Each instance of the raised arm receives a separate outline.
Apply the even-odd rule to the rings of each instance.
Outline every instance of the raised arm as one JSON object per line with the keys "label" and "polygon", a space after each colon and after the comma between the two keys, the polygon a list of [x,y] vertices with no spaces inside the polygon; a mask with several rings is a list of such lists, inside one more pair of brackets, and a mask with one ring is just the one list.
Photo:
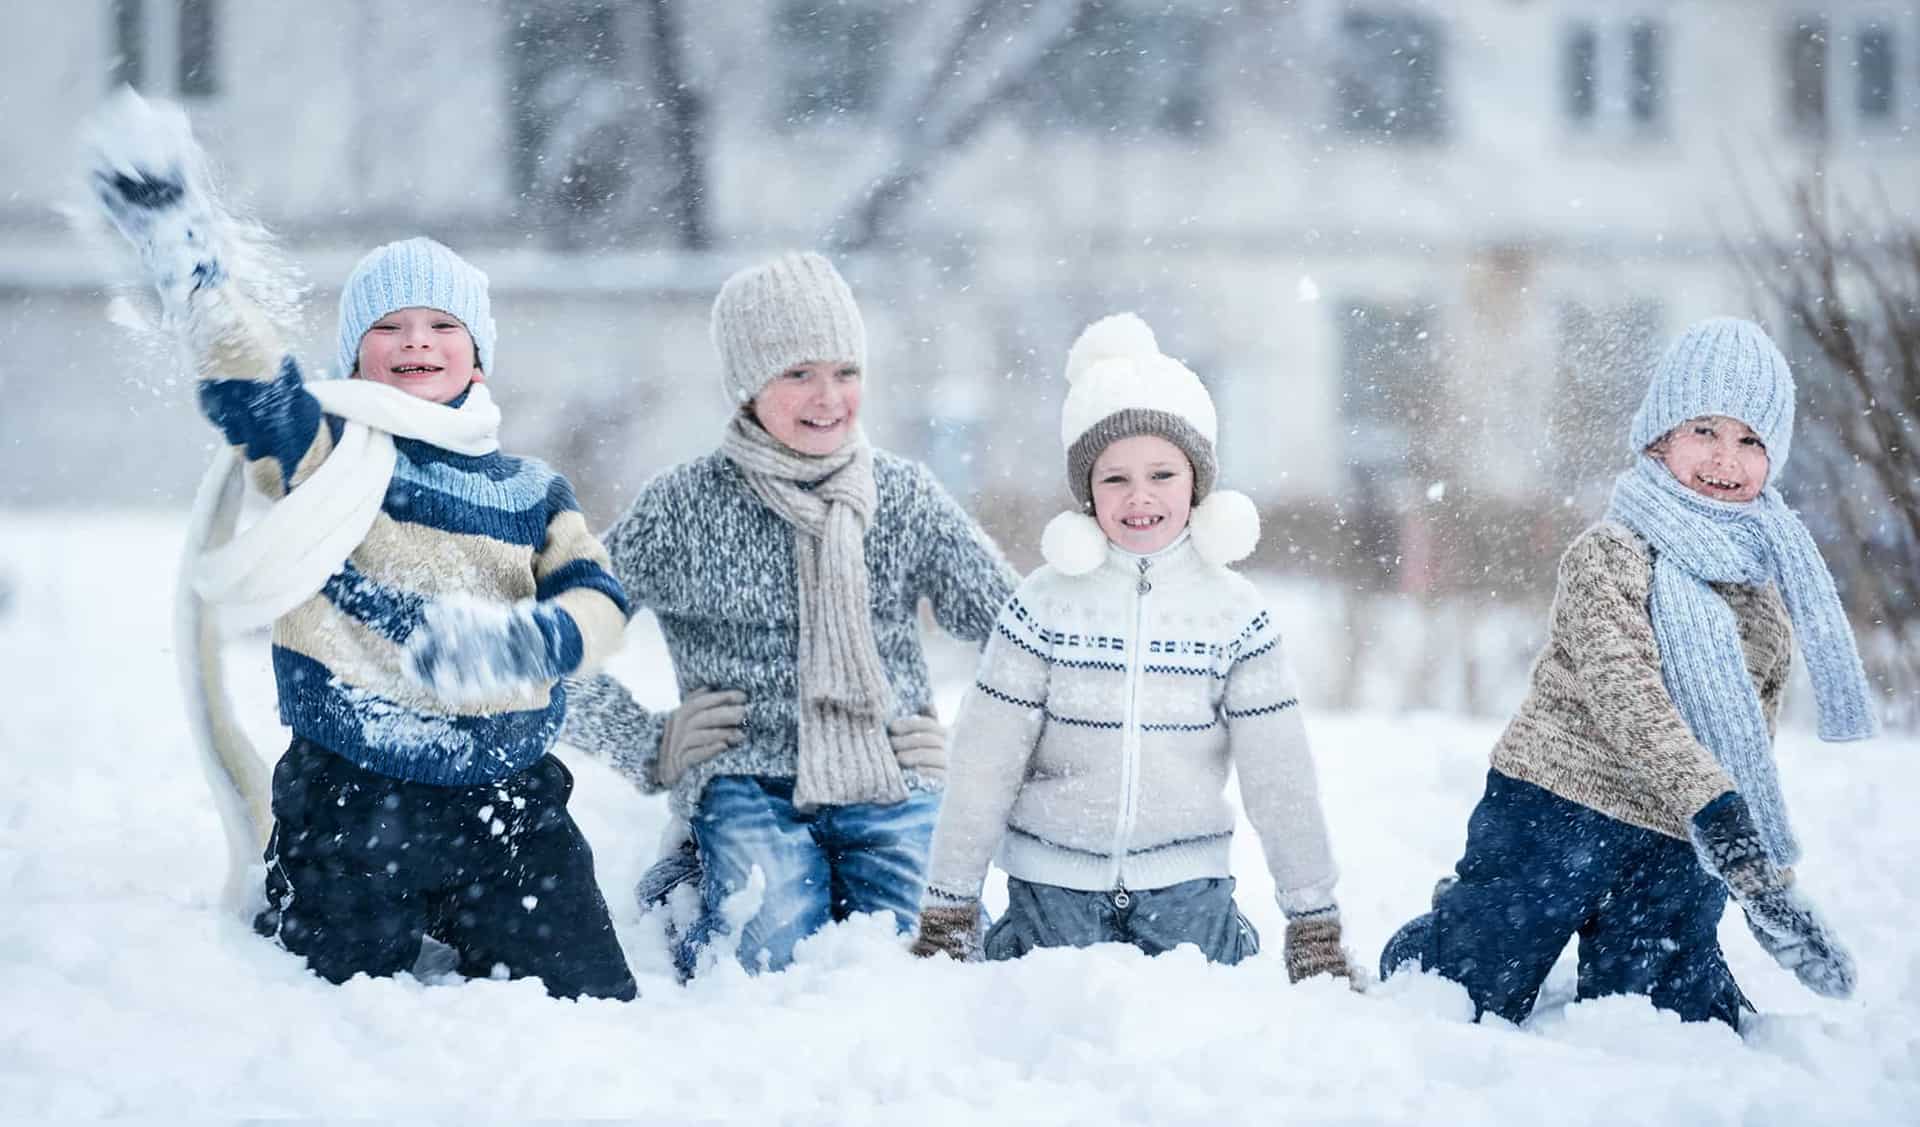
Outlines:
{"label": "raised arm", "polygon": [[243,454],[255,485],[276,498],[313,471],[331,449],[333,438],[271,319],[246,295],[223,243],[234,225],[206,186],[205,158],[179,110],[153,105],[126,91],[90,122],[89,182],[109,219],[133,246],[195,373],[202,411]]}

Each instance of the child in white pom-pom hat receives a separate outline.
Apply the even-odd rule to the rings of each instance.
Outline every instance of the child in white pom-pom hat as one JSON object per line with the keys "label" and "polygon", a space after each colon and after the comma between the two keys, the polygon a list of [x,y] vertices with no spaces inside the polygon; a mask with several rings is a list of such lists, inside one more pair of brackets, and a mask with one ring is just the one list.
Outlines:
{"label": "child in white pom-pom hat", "polygon": [[[1215,490],[1216,409],[1194,372],[1160,352],[1149,326],[1129,313],[1090,325],[1069,352],[1062,430],[1071,488],[1082,509],[1055,517],[1042,536],[1046,564],[1027,577],[1003,611],[954,726],[948,793],[937,825],[916,953],[1006,959],[1039,947],[1128,942],[1152,955],[1191,942],[1213,961],[1232,964],[1258,951],[1258,936],[1234,904],[1229,862],[1235,812],[1224,794],[1229,771],[1237,768],[1246,813],[1261,837],[1287,922],[1286,957],[1291,978],[1348,973],[1333,890],[1336,879],[1297,692],[1273,617],[1255,586],[1227,567],[1251,553],[1259,533],[1257,513],[1243,494]],[[1010,880],[1008,911],[981,937],[979,896],[995,851]]]}

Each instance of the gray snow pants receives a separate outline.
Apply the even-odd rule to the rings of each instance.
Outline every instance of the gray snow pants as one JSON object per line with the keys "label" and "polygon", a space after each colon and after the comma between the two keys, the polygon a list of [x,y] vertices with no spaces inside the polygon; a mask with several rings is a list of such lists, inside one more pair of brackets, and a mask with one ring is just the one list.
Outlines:
{"label": "gray snow pants", "polygon": [[1130,943],[1149,955],[1157,955],[1184,943],[1195,944],[1209,961],[1230,965],[1259,952],[1259,936],[1233,902],[1234,878],[1203,878],[1152,890],[1084,891],[1008,878],[1009,908],[989,930],[983,943],[985,958],[992,960],[1016,959],[1039,947],[1083,947],[1102,942]]}

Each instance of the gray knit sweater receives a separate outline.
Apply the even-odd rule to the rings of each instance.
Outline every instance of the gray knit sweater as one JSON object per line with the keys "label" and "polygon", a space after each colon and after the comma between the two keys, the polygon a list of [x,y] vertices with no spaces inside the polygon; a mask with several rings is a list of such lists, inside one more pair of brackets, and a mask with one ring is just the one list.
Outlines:
{"label": "gray knit sweater", "polygon": [[[717,452],[672,468],[650,482],[603,538],[632,607],[653,610],[665,638],[682,695],[700,687],[739,690],[748,695],[744,743],[688,771],[670,793],[674,812],[690,819],[709,780],[726,774],[791,779],[797,770],[798,616],[793,529],[753,495],[738,468]],[[932,711],[931,687],[919,635],[918,605],[924,596],[941,626],[959,639],[984,642],[1017,577],[989,538],[922,465],[878,450],[873,454],[878,506],[865,538],[875,641],[894,695],[894,717]],[[604,759],[646,791],[661,790],[654,774],[667,714],[645,710],[611,675],[569,679],[569,705],[562,739]],[[906,771],[910,791],[937,790],[941,782]]]}
{"label": "gray knit sweater", "polygon": [[1206,564],[1187,541],[1144,559],[1111,547],[1099,569],[1075,578],[1045,566],[1029,576],[1006,606],[955,724],[949,787],[934,837],[928,897],[949,902],[977,897],[995,853],[1006,873],[1029,881],[1082,890],[1155,889],[1192,879],[1227,876],[1235,814],[1224,793],[1230,769],[1237,771],[1247,817],[1259,835],[1283,910],[1291,916],[1332,908],[1336,876],[1296,689],[1277,626],[1254,584],[1226,568]]}

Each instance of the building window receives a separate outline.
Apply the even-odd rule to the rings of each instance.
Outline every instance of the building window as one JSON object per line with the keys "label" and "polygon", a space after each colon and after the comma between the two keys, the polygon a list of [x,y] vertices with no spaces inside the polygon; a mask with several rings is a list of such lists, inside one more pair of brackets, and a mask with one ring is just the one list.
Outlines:
{"label": "building window", "polygon": [[1442,74],[1443,43],[1440,25],[1436,19],[1406,11],[1353,9],[1342,18],[1335,93],[1341,125],[1350,132],[1409,140],[1435,140],[1443,135],[1447,121]]}
{"label": "building window", "polygon": [[1597,111],[1597,70],[1599,61],[1597,32],[1591,23],[1578,23],[1570,29],[1565,40],[1563,54],[1563,87],[1566,112],[1574,122],[1584,124],[1592,121]]}
{"label": "building window", "polygon": [[553,247],[575,250],[633,240],[645,226],[634,213],[637,180],[655,165],[649,129],[655,119],[640,90],[625,73],[632,68],[629,44],[635,43],[637,14],[625,15],[616,0],[524,0],[515,16],[509,74],[512,166],[523,209]]}
{"label": "building window", "polygon": [[1431,335],[1431,308],[1422,306],[1397,307],[1365,302],[1347,302],[1341,328],[1340,412],[1347,438],[1347,463],[1363,477],[1393,477],[1420,472],[1409,463],[1415,444],[1412,429],[1424,415],[1423,406],[1437,379]]}
{"label": "building window", "polygon": [[1828,123],[1826,82],[1827,58],[1827,28],[1824,20],[1811,19],[1797,22],[1789,31],[1786,39],[1787,97],[1788,119],[1793,131],[1809,137],[1825,136]]}
{"label": "building window", "polygon": [[1856,73],[1858,81],[1856,103],[1860,117],[1864,123],[1886,123],[1895,116],[1895,68],[1893,36],[1889,28],[1880,24],[1866,24],[1860,31],[1855,44]]}
{"label": "building window", "polygon": [[1629,114],[1633,121],[1645,127],[1659,123],[1662,109],[1663,57],[1661,27],[1647,19],[1631,23],[1628,30],[1628,60],[1629,64],[1628,103]]}
{"label": "building window", "polygon": [[219,37],[218,0],[108,0],[112,53],[108,59],[107,76],[110,87],[126,84],[146,92],[170,93],[184,98],[203,98],[219,94]]}
{"label": "building window", "polygon": [[1621,26],[1581,20],[1568,26],[1562,48],[1562,98],[1569,121],[1579,129],[1623,128],[1650,134],[1664,123],[1664,42],[1662,25],[1650,19],[1635,19]]}
{"label": "building window", "polygon": [[215,0],[179,0],[178,17],[176,87],[181,96],[206,97],[218,93],[216,58],[217,44],[217,26]]}
{"label": "building window", "polygon": [[145,17],[143,0],[110,0],[109,10],[112,33],[113,53],[109,61],[109,87],[117,87],[123,84],[142,89],[145,83]]}
{"label": "building window", "polygon": [[1062,44],[1049,52],[1035,74],[1026,97],[1026,115],[1031,124],[1044,128],[1144,131],[1180,136],[1204,135],[1212,97],[1207,77],[1215,44],[1215,25],[1202,13],[1172,6],[1144,7],[1138,4],[1108,0],[1091,6]]}
{"label": "building window", "polygon": [[846,115],[865,115],[876,109],[886,76],[893,12],[879,5],[830,0],[789,0],[777,11],[776,27],[786,66],[782,124],[791,129]]}

